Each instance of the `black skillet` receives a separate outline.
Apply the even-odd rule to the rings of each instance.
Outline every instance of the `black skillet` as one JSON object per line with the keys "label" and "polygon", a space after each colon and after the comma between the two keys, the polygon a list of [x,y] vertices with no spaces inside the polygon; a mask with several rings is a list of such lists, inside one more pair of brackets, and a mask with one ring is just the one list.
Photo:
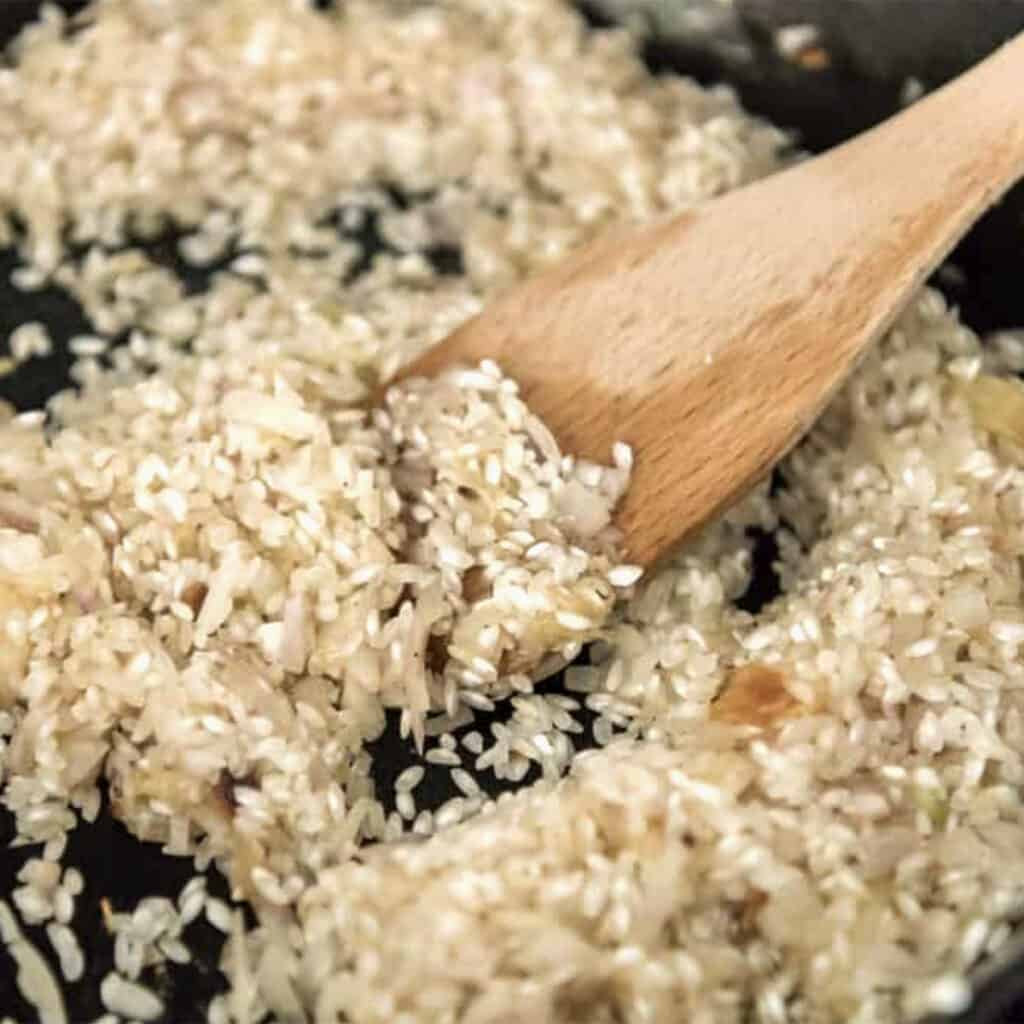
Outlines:
{"label": "black skillet", "polygon": [[[653,69],[679,71],[705,82],[724,81],[734,84],[747,108],[795,131],[804,147],[820,151],[872,125],[898,109],[909,77],[930,89],[952,77],[1024,27],[1024,0],[733,0],[590,0],[584,12],[597,24],[629,17],[646,29],[645,57]],[[146,894],[175,896],[192,873],[191,862],[163,857],[156,848],[137,842],[104,811],[97,823],[74,830],[64,863],[77,865],[86,877],[86,891],[78,900],[74,926],[86,952],[87,970],[82,982],[64,987],[70,1019],[77,1024],[100,1016],[99,983],[112,965],[112,943],[103,930],[100,901],[106,898],[115,909],[130,909]],[[1024,188],[1018,188],[971,233],[952,258],[963,273],[937,280],[971,326],[981,331],[1024,324]],[[224,986],[215,968],[222,937],[201,920],[185,933],[197,959],[190,967],[147,973],[143,978],[166,998],[166,1023],[189,1024],[203,1020],[209,999]],[[15,260],[0,250],[0,340],[23,320],[42,319],[60,342],[89,328],[76,304],[61,293],[16,293],[6,282]],[[960,1024],[1022,1024],[1024,1020],[1024,940],[1017,955],[1012,953],[989,967],[972,1010],[956,1019]],[[68,382],[69,357],[59,346],[54,356],[29,363],[11,378],[0,380],[0,396],[22,408],[35,408]],[[393,777],[413,760],[394,727],[376,744],[382,794],[390,791]],[[0,895],[10,894],[18,868],[33,851],[6,848],[14,833],[10,816],[0,810]],[[756,579],[742,604],[754,609],[774,594],[772,539],[758,538]],[[7,1013],[23,1024],[34,1018],[16,991],[11,960],[0,954],[0,1019]],[[0,47],[39,12],[39,0],[0,0]],[[777,29],[805,23],[817,28],[817,38],[800,52],[779,52]],[[162,262],[177,266],[190,289],[203,288],[205,277],[175,264],[173,239],[166,239],[154,252]],[[418,803],[436,806],[452,795],[437,784],[419,790]],[[435,253],[442,269],[458,270],[457,252]],[[42,929],[27,928],[28,936],[45,952],[49,948]],[[362,240],[377,249],[384,247],[370,224]],[[83,7],[81,0],[64,0],[59,5],[70,11]],[[224,880],[215,878],[210,887],[226,896]]]}

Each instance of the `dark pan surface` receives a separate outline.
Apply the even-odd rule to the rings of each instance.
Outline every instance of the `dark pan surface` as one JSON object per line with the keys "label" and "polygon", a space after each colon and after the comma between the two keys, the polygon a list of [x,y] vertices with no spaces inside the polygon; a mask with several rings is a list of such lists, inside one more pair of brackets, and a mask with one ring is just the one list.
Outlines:
{"label": "dark pan surface", "polygon": [[[1024,26],[1024,0],[737,0],[731,9],[713,0],[689,0],[689,6],[716,8],[716,20],[701,29],[666,15],[688,6],[687,0],[606,0],[587,5],[587,14],[599,23],[641,7],[656,30],[645,47],[651,67],[683,72],[704,81],[731,81],[748,108],[796,131],[803,145],[817,151],[872,125],[897,109],[906,77],[915,75],[928,88],[944,82]],[[191,861],[171,859],[134,839],[104,810],[96,824],[75,829],[64,862],[78,866],[86,879],[86,892],[78,898],[74,926],[87,955],[86,977],[65,989],[70,1018],[79,1023],[102,1015],[98,985],[113,963],[113,945],[102,924],[102,899],[116,910],[130,909],[145,895],[175,896],[193,872]],[[1024,324],[1024,291],[1019,280],[1024,263],[1024,189],[1020,188],[983,221],[953,256],[965,277],[939,282],[972,327],[982,331]],[[223,937],[201,919],[185,932],[196,959],[191,966],[143,976],[167,1001],[166,1023],[183,1024],[203,1020],[209,999],[224,986],[215,967]],[[13,290],[7,280],[15,262],[11,254],[0,252],[0,340],[21,321],[41,319],[59,343],[88,328],[81,311],[69,297],[53,292],[26,294]],[[1020,1024],[1024,1019],[1024,961],[994,974],[961,1024]],[[68,382],[69,356],[59,345],[52,357],[32,361],[11,378],[0,380],[0,396],[24,409],[37,407]],[[819,26],[828,61],[824,68],[811,70],[780,57],[773,43],[775,29],[783,25],[808,22]],[[391,792],[391,780],[413,760],[394,723],[376,747],[382,793]],[[14,827],[10,816],[0,810],[0,893],[10,893],[16,872],[35,849],[9,849]],[[753,609],[773,596],[772,539],[763,538],[758,547],[756,580],[742,602]],[[0,955],[0,1012],[27,1024],[34,1018],[16,991],[11,960]],[[38,0],[0,0],[0,44],[6,43],[38,11]],[[421,806],[436,806],[455,794],[440,789],[436,779],[417,793]],[[40,950],[49,950],[42,928],[27,928],[26,932]],[[178,266],[190,287],[202,288],[203,276]],[[159,254],[173,264],[174,245],[167,239]],[[81,0],[67,0],[59,5],[70,11],[83,7]],[[210,887],[226,897],[226,886],[218,876]],[[364,239],[379,247],[371,222]],[[458,254],[442,253],[438,258],[451,264]],[[493,793],[493,776],[481,780]]]}

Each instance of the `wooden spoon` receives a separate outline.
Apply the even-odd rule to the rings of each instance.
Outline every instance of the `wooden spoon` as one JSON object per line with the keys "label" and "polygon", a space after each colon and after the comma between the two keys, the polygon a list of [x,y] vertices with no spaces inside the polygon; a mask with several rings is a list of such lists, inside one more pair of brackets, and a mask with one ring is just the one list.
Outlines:
{"label": "wooden spoon", "polygon": [[433,374],[450,365],[492,358],[521,385],[523,397],[551,428],[566,452],[606,462],[614,441],[632,444],[636,456],[632,484],[615,515],[629,560],[648,566],[763,477],[806,431],[868,346],[890,326],[904,304],[984,211],[1024,172],[1024,39],[1022,35],[954,82],[872,130],[823,155],[662,222],[621,229],[511,290],[406,369],[402,376]]}

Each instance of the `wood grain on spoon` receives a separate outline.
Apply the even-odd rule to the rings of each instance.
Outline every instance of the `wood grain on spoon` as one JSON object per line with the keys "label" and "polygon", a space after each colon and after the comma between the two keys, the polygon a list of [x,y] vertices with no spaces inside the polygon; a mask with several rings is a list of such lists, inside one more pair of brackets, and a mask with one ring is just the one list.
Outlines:
{"label": "wood grain on spoon", "polygon": [[520,383],[525,400],[546,421],[566,451],[605,462],[619,438],[633,445],[636,460],[631,487],[616,515],[629,559],[649,566],[750,487],[801,437],[867,347],[890,325],[906,300],[978,218],[1024,171],[1024,37],[1019,37],[959,79],[871,131],[821,156],[660,223],[620,230],[511,290],[402,373],[429,376],[450,365],[491,358]]}

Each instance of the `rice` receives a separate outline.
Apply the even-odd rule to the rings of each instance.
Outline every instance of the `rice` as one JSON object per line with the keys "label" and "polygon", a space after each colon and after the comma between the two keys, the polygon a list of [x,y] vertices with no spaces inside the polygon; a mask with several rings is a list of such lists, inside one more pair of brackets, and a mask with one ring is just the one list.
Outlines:
{"label": "rice", "polygon": [[459,754],[455,751],[440,747],[436,747],[427,751],[425,755],[425,761],[430,764],[453,766],[457,766],[461,764],[461,759]]}
{"label": "rice", "polygon": [[81,894],[84,890],[84,879],[80,871],[73,867],[68,867],[64,873],[62,884],[62,888],[73,898]]}
{"label": "rice", "polygon": [[396,794],[396,809],[403,820],[410,821],[416,817],[416,808],[415,801],[410,792],[403,791]]}
{"label": "rice", "polygon": [[205,917],[211,925],[226,935],[231,931],[231,910],[225,902],[214,897],[207,897],[205,903]]}
{"label": "rice", "polygon": [[178,900],[180,919],[185,926],[189,924],[204,912],[206,899],[205,887],[206,883],[204,876],[196,876],[183,888]]}
{"label": "rice", "polygon": [[49,923],[46,929],[47,936],[58,958],[63,979],[68,982],[75,982],[81,979],[85,968],[84,954],[73,931],[66,924],[58,923]]}
{"label": "rice", "polygon": [[37,1011],[40,1024],[66,1024],[68,1018],[60,988],[47,962],[32,943],[25,938],[9,905],[4,900],[0,900],[0,935],[8,955],[14,960],[16,967],[16,985],[21,996]]}
{"label": "rice", "polygon": [[422,765],[414,765],[404,770],[397,778],[395,784],[396,792],[411,791],[416,788],[422,780],[426,771]]}
{"label": "rice", "polygon": [[43,324],[36,322],[29,322],[21,325],[12,332],[8,339],[8,346],[11,358],[17,363],[25,362],[36,357],[46,357],[52,350],[52,342]]}
{"label": "rice", "polygon": [[480,791],[479,785],[469,772],[463,769],[457,768],[452,770],[452,779],[457,788],[461,791],[464,796],[471,797],[478,795]]}
{"label": "rice", "polygon": [[156,994],[143,986],[123,978],[112,972],[105,976],[100,985],[100,994],[104,1007],[111,1012],[133,1020],[146,1021],[156,1020],[163,1012],[165,1006]]}
{"label": "rice", "polygon": [[[677,211],[773,171],[786,159],[783,133],[744,114],[729,92],[645,72],[625,34],[590,31],[557,0],[431,5],[350,2],[342,15],[318,15],[295,1],[157,4],[124,0],[95,7],[68,33],[55,12],[18,43],[16,65],[0,78],[0,232],[19,246],[18,288],[56,282],[80,302],[92,326],[70,342],[78,388],[55,397],[46,416],[0,409],[0,769],[19,844],[43,844],[10,896],[25,923],[42,924],[68,981],[85,969],[71,925],[84,878],[59,866],[70,827],[99,813],[99,779],[109,782],[114,813],[133,831],[204,868],[216,862],[257,915],[254,930],[197,875],[172,901],[156,896],[107,917],[115,966],[99,989],[114,1015],[155,1020],[164,1000],[137,981],[151,967],[190,961],[188,929],[202,917],[223,936],[228,993],[210,1003],[208,1020],[410,1021],[592,1020],[894,1024],[930,1012],[958,1012],[971,998],[967,972],[1006,942],[1024,901],[1022,578],[1014,553],[1024,539],[1019,416],[995,416],[978,394],[1011,393],[1024,342],[1008,332],[985,350],[934,292],[923,289],[782,468],[777,492],[762,487],[652,575],[620,562],[612,520],[635,454],[619,442],[601,466],[572,458],[492,362],[387,388],[399,368],[513,282],[555,260],[614,222]],[[0,902],[22,989],[47,1020],[64,1020],[57,980]],[[776,535],[781,596],[755,615],[742,610],[755,529]],[[195,292],[136,244],[171,225],[205,287]],[[373,744],[396,718],[413,762],[380,791]],[[44,325],[22,324],[9,341],[15,363],[50,351]],[[564,694],[534,688],[548,666],[572,661],[586,643],[590,656],[566,670]],[[369,261],[356,235],[372,222],[391,249]],[[439,251],[460,253],[453,273],[429,262]],[[486,795],[537,777],[517,795]]]}

